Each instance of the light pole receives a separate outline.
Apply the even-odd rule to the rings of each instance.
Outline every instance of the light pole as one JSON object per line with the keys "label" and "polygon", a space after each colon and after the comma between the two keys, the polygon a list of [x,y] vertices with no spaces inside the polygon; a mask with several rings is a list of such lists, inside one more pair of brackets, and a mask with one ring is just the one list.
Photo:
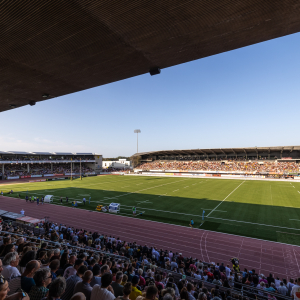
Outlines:
{"label": "light pole", "polygon": [[138,152],[138,134],[142,132],[141,131],[140,129],[137,129],[133,131],[135,132],[133,133],[137,133],[137,154]]}

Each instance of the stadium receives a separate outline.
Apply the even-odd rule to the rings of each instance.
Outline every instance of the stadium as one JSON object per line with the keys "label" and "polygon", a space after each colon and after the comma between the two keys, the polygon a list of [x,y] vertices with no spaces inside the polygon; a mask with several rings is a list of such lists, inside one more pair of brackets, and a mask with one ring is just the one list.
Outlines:
{"label": "stadium", "polygon": [[[77,102],[67,104],[62,123],[52,131],[54,115],[62,110],[63,104],[43,112],[32,128],[28,122],[29,116],[23,111],[19,114],[13,110],[34,106],[45,100],[54,101],[58,97],[78,93],[82,91],[148,73],[153,76],[170,67],[292,34],[300,32],[300,6],[294,1],[277,1],[262,3],[255,0],[236,3],[224,0],[218,2],[177,1],[152,3],[140,0],[133,2],[101,2],[81,0],[62,2],[54,0],[50,3],[42,2],[4,2],[0,4],[3,32],[1,37],[0,56],[2,75],[0,89],[0,113],[8,111],[10,123],[3,123],[3,135],[7,130],[10,136],[1,140],[3,146],[18,145],[18,151],[0,151],[0,300],[208,300],[300,300],[300,146],[209,148],[139,152],[137,134],[137,150],[125,168],[125,159],[109,159],[84,145],[91,141],[107,150],[109,143],[115,142],[119,152],[126,148],[127,140],[119,133],[111,137],[104,134],[112,126],[118,131],[138,116],[126,114],[123,108],[132,104],[124,102],[124,107],[116,107],[113,101],[108,109],[99,110],[82,97],[79,117],[72,114]],[[144,122],[168,123],[165,115],[172,115],[171,104],[165,112],[158,102],[142,100],[151,114],[150,120],[141,112]],[[22,132],[25,140],[32,136],[42,150],[30,152],[25,150],[32,145],[15,138],[13,129]],[[190,126],[183,113],[179,120],[175,116],[171,123],[179,123],[181,127]],[[38,127],[43,128],[43,139],[34,136]],[[236,132],[224,131],[228,143]],[[183,148],[190,141],[178,138]],[[70,148],[69,152],[61,152],[62,146]],[[123,113],[122,119],[115,113],[118,109]],[[217,122],[218,117],[213,115],[210,122]],[[104,120],[103,115],[109,115],[109,123]],[[159,110],[163,111],[163,118],[159,118]],[[138,128],[133,133],[142,133]],[[56,137],[62,134],[63,141]],[[104,157],[107,165],[103,166]]]}

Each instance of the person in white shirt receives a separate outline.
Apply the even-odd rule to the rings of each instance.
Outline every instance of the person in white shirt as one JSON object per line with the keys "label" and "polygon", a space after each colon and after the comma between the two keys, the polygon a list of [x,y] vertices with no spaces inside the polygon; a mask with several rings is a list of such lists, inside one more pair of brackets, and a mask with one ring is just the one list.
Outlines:
{"label": "person in white shirt", "polygon": [[291,297],[295,300],[300,300],[300,278],[298,278],[295,283],[295,284],[292,288],[291,293]]}
{"label": "person in white shirt", "polygon": [[19,212],[23,215],[24,215],[25,211],[23,209]]}
{"label": "person in white shirt", "polygon": [[12,279],[21,275],[19,271],[16,267],[18,266],[19,262],[19,256],[17,252],[11,252],[6,254],[3,260],[3,270],[1,274],[8,282]]}
{"label": "person in white shirt", "polygon": [[112,283],[112,274],[110,273],[106,273],[102,275],[101,280],[101,287],[97,284],[93,286],[93,291],[92,289],[90,300],[114,300],[115,298],[113,289],[110,284]]}
{"label": "person in white shirt", "polygon": [[230,269],[228,264],[225,268],[226,275],[227,279],[230,275],[231,269]]}

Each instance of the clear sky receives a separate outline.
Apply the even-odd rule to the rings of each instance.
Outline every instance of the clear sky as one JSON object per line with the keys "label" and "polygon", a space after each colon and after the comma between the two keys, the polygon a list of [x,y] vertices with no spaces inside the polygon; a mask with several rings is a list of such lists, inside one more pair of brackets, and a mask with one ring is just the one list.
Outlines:
{"label": "clear sky", "polygon": [[282,146],[299,145],[300,79],[300,33],[288,36],[239,49],[161,70],[161,75],[152,76],[146,74],[73,94],[37,103],[34,107],[27,106],[0,113],[2,131],[0,135],[1,151],[45,151],[92,152],[101,154],[105,157],[112,157],[121,155],[130,156],[136,152],[136,136],[133,129],[140,129],[139,140],[139,152],[163,150],[232,147],[273,146]]}

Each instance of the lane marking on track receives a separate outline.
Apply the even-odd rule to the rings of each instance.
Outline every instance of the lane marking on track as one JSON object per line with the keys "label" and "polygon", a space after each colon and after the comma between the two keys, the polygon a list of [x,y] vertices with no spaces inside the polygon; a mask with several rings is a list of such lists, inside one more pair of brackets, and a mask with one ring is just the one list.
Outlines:
{"label": "lane marking on track", "polygon": [[299,219],[290,219],[288,220],[300,221]]}
{"label": "lane marking on track", "polygon": [[208,216],[213,213],[226,199],[240,187],[245,181],[244,181],[239,185],[228,195],[227,194],[227,198],[226,196],[223,201],[218,204],[206,217],[210,217]]}
{"label": "lane marking on track", "polygon": [[[250,237],[246,237],[234,234],[217,232],[211,231],[210,230],[194,228],[194,230],[207,231],[211,232],[218,235],[225,236],[229,236],[233,238],[245,238],[251,240],[259,241],[260,242],[269,243],[288,246],[290,247],[291,246],[296,247],[300,249],[300,246],[291,244],[274,241],[272,241],[256,238]],[[174,226],[187,229],[187,226],[178,225],[174,224],[165,223],[163,222],[150,220],[144,219],[141,221],[148,222],[159,224]],[[118,217],[124,218],[137,219],[134,217],[128,217],[126,216],[118,215]],[[11,197],[6,197],[8,198],[12,198],[16,200],[20,200],[24,201],[26,200],[22,199]],[[87,211],[95,213],[99,213],[98,212],[90,210],[87,210]],[[74,208],[66,206],[64,206],[68,209],[74,209]],[[55,206],[61,206],[56,204],[55,204],[51,204]],[[263,225],[265,224],[261,224],[259,225]],[[183,245],[181,244],[180,244],[181,246]]]}

